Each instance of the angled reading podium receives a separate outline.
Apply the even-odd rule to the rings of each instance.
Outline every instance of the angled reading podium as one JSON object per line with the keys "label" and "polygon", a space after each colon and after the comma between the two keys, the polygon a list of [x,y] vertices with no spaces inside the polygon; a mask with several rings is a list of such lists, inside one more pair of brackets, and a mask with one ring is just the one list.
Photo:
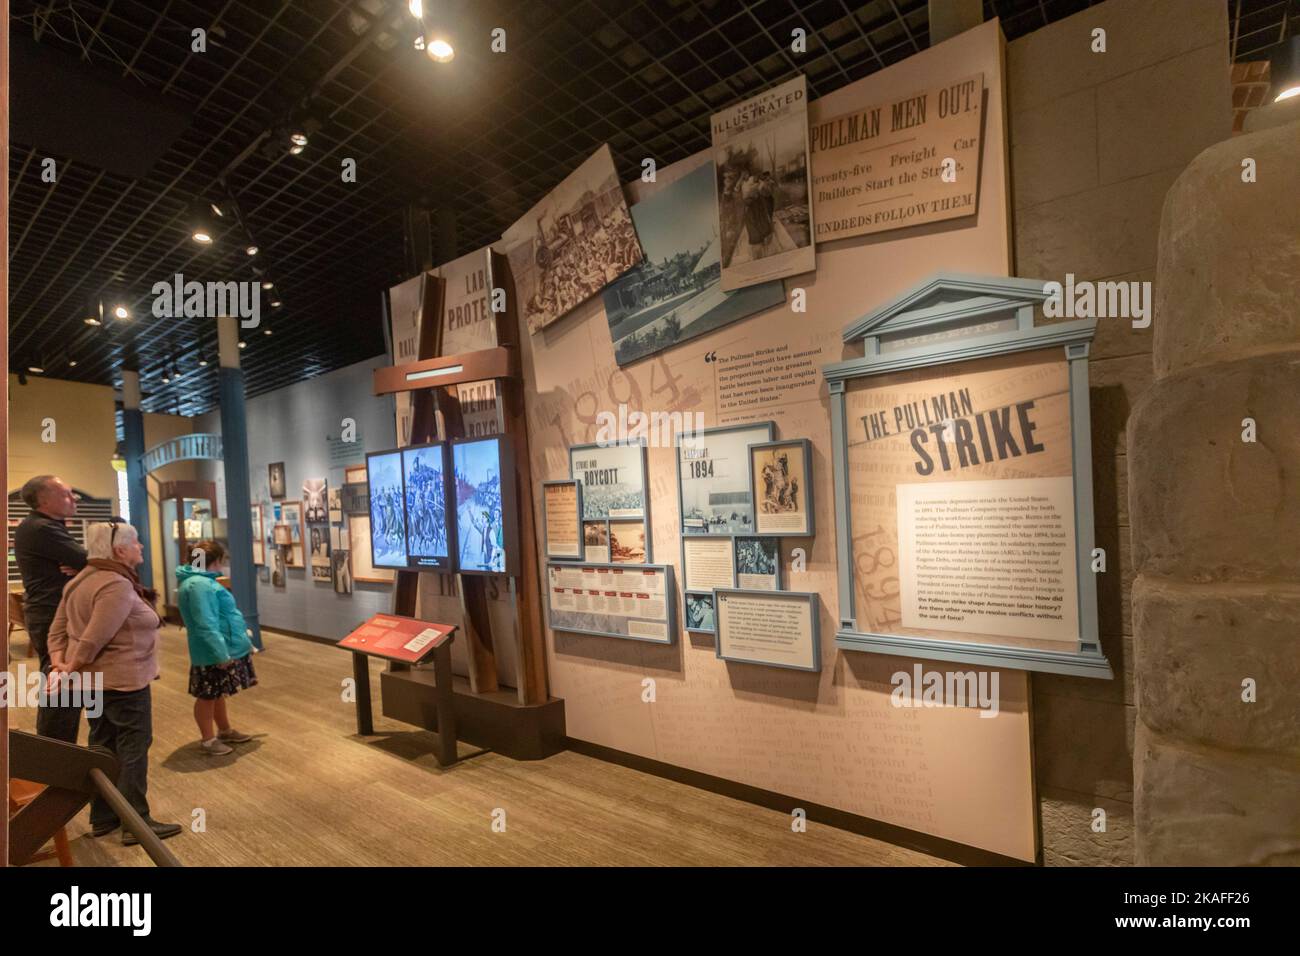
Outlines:
{"label": "angled reading podium", "polygon": [[434,665],[439,741],[438,763],[446,767],[457,760],[455,711],[453,694],[450,649],[457,629],[453,626],[377,613],[337,644],[353,654],[358,735],[373,735],[373,720],[370,693],[368,658],[373,657],[406,665],[422,664],[432,659]]}
{"label": "angled reading podium", "polygon": [[[456,577],[464,611],[463,639],[469,666],[468,681],[450,676],[461,736],[468,741],[518,759],[539,759],[565,749],[564,702],[548,695],[539,587],[540,575],[535,547],[536,533],[516,312],[508,263],[504,256],[489,252],[490,290],[507,289],[505,311],[495,313],[496,347],[452,355],[441,355],[440,331],[444,297],[443,279],[431,277],[420,328],[416,361],[375,370],[372,384],[376,395],[410,392],[412,407],[410,446],[442,440],[451,444],[468,437],[457,386],[494,381],[498,400],[500,433],[510,452],[501,469],[502,503],[513,503],[505,569],[493,574],[508,581],[515,608],[513,634],[494,635],[487,601],[493,575],[458,567]],[[436,717],[437,686],[442,678],[392,660],[381,677],[384,715],[431,729]],[[420,574],[432,571],[397,570],[393,614],[415,617]],[[517,688],[513,692],[498,685],[495,639],[513,639],[517,669]]]}

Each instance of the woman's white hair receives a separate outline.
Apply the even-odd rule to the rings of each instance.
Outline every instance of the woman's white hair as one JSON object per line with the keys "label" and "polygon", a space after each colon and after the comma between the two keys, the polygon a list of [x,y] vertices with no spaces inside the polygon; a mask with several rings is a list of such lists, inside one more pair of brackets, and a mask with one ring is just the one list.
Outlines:
{"label": "woman's white hair", "polygon": [[116,524],[109,522],[90,523],[86,528],[85,537],[88,557],[99,559],[115,559],[113,548],[135,543],[138,539],[138,533],[134,527],[126,523],[116,523],[117,534],[112,534]]}

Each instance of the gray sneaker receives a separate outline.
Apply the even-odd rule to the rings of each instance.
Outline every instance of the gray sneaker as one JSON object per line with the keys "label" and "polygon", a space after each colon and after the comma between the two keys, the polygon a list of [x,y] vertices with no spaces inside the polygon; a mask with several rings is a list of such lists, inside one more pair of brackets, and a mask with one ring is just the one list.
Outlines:
{"label": "gray sneaker", "polygon": [[201,749],[206,755],[213,756],[221,756],[233,753],[233,749],[225,743],[220,738],[214,738],[210,740],[201,742]]}
{"label": "gray sneaker", "polygon": [[245,743],[253,740],[252,736],[241,732],[233,728],[218,732],[218,738],[222,741],[228,743]]}

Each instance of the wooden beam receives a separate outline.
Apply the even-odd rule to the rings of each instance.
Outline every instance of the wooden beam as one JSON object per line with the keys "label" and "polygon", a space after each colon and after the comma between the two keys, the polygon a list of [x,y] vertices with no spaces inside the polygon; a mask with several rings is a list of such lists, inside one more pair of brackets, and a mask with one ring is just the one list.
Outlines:
{"label": "wooden beam", "polygon": [[[540,606],[541,570],[538,564],[536,546],[537,540],[526,411],[521,376],[498,381],[506,434],[513,445],[520,546],[520,557],[516,591],[518,616],[515,629],[518,695],[519,702],[529,706],[543,703],[549,698],[543,633]],[[491,287],[507,289],[507,310],[497,316],[498,342],[517,356],[519,328],[515,305],[514,286],[507,257],[491,252]]]}

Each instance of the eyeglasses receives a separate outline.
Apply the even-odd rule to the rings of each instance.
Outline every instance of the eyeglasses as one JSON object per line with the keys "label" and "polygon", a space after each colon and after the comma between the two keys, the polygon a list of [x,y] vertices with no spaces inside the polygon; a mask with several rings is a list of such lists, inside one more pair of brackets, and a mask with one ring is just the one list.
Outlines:
{"label": "eyeglasses", "polygon": [[110,538],[110,552],[114,545],[116,533],[119,526],[124,525],[128,523],[126,519],[119,516],[113,516],[106,519],[112,526],[112,530]]}

